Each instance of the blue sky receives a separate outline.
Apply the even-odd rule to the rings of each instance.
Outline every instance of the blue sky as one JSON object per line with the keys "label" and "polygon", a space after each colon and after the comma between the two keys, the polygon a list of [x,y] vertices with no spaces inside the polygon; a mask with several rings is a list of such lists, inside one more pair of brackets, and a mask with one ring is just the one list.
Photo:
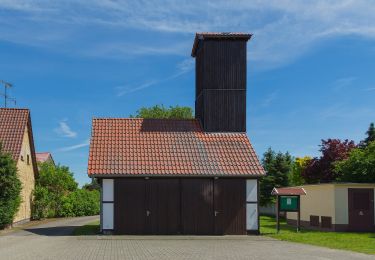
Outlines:
{"label": "blue sky", "polygon": [[320,138],[349,138],[357,142],[363,138],[369,124],[375,121],[375,27],[375,5],[368,1],[289,1],[285,0],[255,1],[105,1],[44,1],[0,0],[0,78],[15,84],[10,94],[17,99],[18,107],[31,108],[35,144],[38,151],[51,151],[56,161],[70,167],[80,184],[90,181],[86,176],[89,138],[92,117],[127,117],[140,107],[158,104],[194,106],[194,60],[190,55],[195,31],[238,31],[254,33],[254,37],[248,44],[248,92],[247,123],[248,134],[259,156],[270,146],[276,150],[290,151],[293,156],[317,155]]}

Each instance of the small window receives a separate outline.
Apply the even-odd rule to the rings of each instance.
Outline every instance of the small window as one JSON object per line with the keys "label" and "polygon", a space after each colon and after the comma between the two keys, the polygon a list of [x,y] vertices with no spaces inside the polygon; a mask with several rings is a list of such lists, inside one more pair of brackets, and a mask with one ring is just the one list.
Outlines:
{"label": "small window", "polygon": [[319,216],[311,215],[310,216],[310,226],[315,227],[319,227]]}
{"label": "small window", "polygon": [[30,165],[30,157],[31,156],[27,155],[27,164]]}
{"label": "small window", "polygon": [[20,160],[23,161],[24,161],[24,158],[21,154]]}

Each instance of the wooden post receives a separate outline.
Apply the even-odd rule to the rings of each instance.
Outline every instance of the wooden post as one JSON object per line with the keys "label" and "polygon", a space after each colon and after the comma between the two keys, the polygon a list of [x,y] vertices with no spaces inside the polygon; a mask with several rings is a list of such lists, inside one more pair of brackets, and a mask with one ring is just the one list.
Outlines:
{"label": "wooden post", "polygon": [[300,196],[298,196],[298,206],[297,221],[297,232],[301,231],[300,230]]}
{"label": "wooden post", "polygon": [[280,206],[279,205],[279,197],[277,194],[276,201],[276,223],[277,221],[276,226],[277,233],[279,233],[280,229],[280,225],[279,214],[280,213],[279,210]]}

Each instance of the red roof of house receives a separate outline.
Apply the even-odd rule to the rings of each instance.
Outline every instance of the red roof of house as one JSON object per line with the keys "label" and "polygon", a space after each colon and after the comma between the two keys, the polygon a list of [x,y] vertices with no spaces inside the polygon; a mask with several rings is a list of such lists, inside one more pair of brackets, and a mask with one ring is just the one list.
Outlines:
{"label": "red roof of house", "polygon": [[42,162],[42,163],[47,161],[50,160],[53,162],[53,160],[52,156],[50,152],[37,152],[36,154],[36,158],[37,162]]}
{"label": "red roof of house", "polygon": [[88,174],[92,176],[105,175],[126,175],[130,176],[139,175],[148,176],[152,175],[161,176],[169,175],[188,176],[255,176],[264,175],[265,173],[245,133],[207,133],[203,131],[198,120],[144,119],[94,119],[93,123],[88,166]]}
{"label": "red roof of house", "polygon": [[14,160],[18,160],[21,150],[24,133],[26,127],[28,123],[29,117],[29,109],[10,109],[0,108],[0,141],[2,144],[3,150],[11,154]]}
{"label": "red roof of house", "polygon": [[4,108],[0,108],[0,141],[2,144],[3,150],[11,154],[14,160],[18,160],[20,156],[24,134],[26,128],[28,125],[29,133],[29,137],[31,149],[31,157],[35,168],[35,172],[37,172],[36,167],[36,162],[34,144],[31,123],[30,113],[28,109]]}
{"label": "red roof of house", "polygon": [[242,39],[247,41],[251,38],[252,34],[239,32],[199,32],[201,33],[196,33],[193,45],[191,56],[194,57],[196,56],[196,52],[198,47],[199,40],[210,39]]}
{"label": "red roof of house", "polygon": [[271,194],[274,195],[286,195],[284,196],[291,195],[306,195],[306,191],[302,188],[297,188],[288,187],[284,188],[275,188],[273,189]]}

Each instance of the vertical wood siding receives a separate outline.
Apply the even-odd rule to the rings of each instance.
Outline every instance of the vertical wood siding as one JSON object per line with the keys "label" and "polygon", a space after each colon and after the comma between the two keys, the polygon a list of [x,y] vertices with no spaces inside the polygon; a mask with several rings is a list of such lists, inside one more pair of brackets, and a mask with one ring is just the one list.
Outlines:
{"label": "vertical wood siding", "polygon": [[232,234],[246,234],[246,180],[237,178],[230,179],[196,178],[151,178],[147,180],[143,178],[120,178],[115,180],[115,234],[153,234],[157,235],[174,234],[215,235]]}
{"label": "vertical wood siding", "polygon": [[205,131],[212,132],[246,132],[246,41],[242,40],[206,40],[201,42],[196,57],[196,117],[200,119]]}

